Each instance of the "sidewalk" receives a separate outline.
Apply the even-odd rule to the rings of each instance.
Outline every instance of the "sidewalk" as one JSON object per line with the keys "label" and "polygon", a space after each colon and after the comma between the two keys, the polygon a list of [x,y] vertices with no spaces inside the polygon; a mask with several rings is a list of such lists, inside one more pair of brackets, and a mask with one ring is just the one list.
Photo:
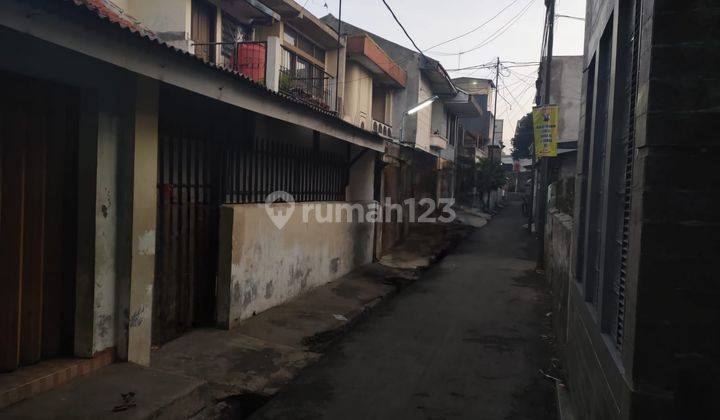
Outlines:
{"label": "sidewalk", "polygon": [[[215,418],[221,416],[239,416],[247,405],[260,404],[292,380],[302,369],[318,360],[328,345],[359,321],[381,302],[394,295],[399,288],[418,278],[418,272],[438,260],[455,244],[468,234],[472,228],[458,223],[446,225],[419,225],[404,243],[392,251],[378,263],[370,264],[338,280],[317,288],[287,303],[265,311],[245,321],[230,331],[211,328],[193,330],[153,351],[150,368],[128,363],[116,363],[54,389],[0,411],[0,418],[21,419],[110,418],[114,419],[163,418]],[[133,393],[125,402],[121,394]],[[127,408],[121,412],[114,409]]]}

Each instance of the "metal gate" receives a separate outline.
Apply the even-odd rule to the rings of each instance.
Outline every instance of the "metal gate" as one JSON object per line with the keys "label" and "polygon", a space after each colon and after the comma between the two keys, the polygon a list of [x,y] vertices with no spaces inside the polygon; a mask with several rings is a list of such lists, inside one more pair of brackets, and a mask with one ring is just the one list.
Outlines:
{"label": "metal gate", "polygon": [[184,115],[169,99],[161,103],[159,134],[158,173],[158,220],[155,292],[153,298],[153,342],[162,343],[179,336],[183,332],[195,326],[211,324],[214,318],[215,302],[215,285],[218,238],[218,216],[220,201],[219,186],[220,168],[219,162],[221,146],[211,123],[205,124],[196,116]]}
{"label": "metal gate", "polygon": [[153,297],[153,343],[164,343],[195,327],[215,324],[218,249],[219,209],[222,204],[262,203],[272,191],[282,190],[292,194],[296,201],[318,201],[345,200],[345,189],[348,182],[349,147],[320,147],[320,136],[316,132],[312,140],[301,142],[291,138],[274,139],[255,135],[255,114],[234,109],[164,86],[161,93],[159,130],[158,171],[158,194],[156,275]]}

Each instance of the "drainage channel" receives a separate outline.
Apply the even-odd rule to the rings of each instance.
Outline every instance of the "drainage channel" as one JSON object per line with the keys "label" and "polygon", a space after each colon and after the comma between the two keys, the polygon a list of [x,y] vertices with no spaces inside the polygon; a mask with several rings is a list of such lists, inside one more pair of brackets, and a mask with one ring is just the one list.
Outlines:
{"label": "drainage channel", "polygon": [[223,400],[224,405],[218,414],[217,419],[228,420],[247,419],[255,412],[267,403],[272,397],[265,395],[249,393],[227,397],[229,398]]}

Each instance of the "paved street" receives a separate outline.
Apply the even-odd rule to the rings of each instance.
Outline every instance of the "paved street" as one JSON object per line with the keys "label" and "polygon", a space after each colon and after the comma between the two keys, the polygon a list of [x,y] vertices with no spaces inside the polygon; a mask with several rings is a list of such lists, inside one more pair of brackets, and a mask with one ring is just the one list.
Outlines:
{"label": "paved street", "polygon": [[401,292],[399,296],[378,310],[331,349],[321,361],[307,369],[290,385],[256,413],[253,418],[305,418],[360,419],[397,418],[548,419],[555,418],[553,384],[538,373],[549,364],[550,351],[540,335],[549,334],[549,299],[541,279],[532,272],[535,264],[531,238],[524,227],[519,203],[513,202],[484,228],[474,232],[441,262],[425,273],[420,280]]}

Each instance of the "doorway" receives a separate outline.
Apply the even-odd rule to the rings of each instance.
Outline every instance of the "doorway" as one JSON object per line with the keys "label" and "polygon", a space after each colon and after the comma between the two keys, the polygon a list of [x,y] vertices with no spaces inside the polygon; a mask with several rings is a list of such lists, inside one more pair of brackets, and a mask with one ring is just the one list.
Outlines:
{"label": "doorway", "polygon": [[72,355],[74,341],[77,214],[77,176],[79,93],[77,89],[8,72],[0,72],[0,90],[3,94],[0,104],[0,265],[3,269],[0,285],[0,371],[6,372],[47,359]]}

